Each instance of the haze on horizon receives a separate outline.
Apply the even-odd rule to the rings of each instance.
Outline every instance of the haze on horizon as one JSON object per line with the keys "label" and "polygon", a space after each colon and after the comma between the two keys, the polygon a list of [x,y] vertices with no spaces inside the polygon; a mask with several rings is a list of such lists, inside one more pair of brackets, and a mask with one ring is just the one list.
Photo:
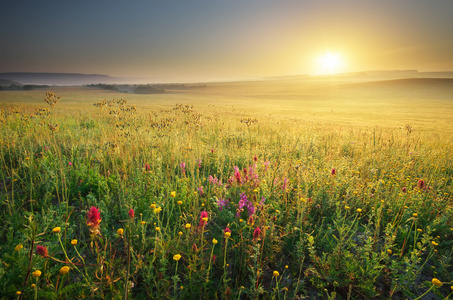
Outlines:
{"label": "haze on horizon", "polygon": [[[158,81],[182,81],[224,80],[256,77],[364,71],[369,70],[395,70],[416,69],[422,71],[440,71],[453,70],[453,0],[386,0],[374,1],[352,0],[246,0],[197,0],[189,1],[167,0],[138,0],[129,2],[117,0],[42,1],[18,0],[4,3],[0,12],[0,24],[2,29],[0,49],[0,72],[51,72],[101,74],[119,77],[140,77]],[[330,66],[325,63],[334,56],[342,58]]]}

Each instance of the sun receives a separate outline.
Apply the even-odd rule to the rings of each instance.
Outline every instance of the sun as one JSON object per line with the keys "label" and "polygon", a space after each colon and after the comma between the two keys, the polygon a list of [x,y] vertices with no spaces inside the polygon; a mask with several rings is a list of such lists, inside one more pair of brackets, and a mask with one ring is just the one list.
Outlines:
{"label": "sun", "polygon": [[343,65],[343,61],[341,57],[340,53],[334,53],[326,52],[326,53],[318,58],[318,68],[319,68],[318,72],[323,75],[338,73]]}

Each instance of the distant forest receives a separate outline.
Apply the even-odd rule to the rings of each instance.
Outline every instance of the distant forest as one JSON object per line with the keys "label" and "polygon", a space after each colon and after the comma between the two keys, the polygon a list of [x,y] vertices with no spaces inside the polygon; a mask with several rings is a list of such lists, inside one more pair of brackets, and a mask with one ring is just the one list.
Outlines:
{"label": "distant forest", "polygon": [[205,87],[207,85],[195,84],[190,84],[190,85],[178,83],[169,83],[167,84],[157,84],[135,85],[126,85],[104,84],[94,84],[86,85],[89,87],[102,89],[115,91],[127,93],[142,94],[162,94],[167,92],[167,90],[184,90],[188,89]]}
{"label": "distant forest", "polygon": [[37,89],[48,88],[50,87],[47,85],[24,85],[10,84],[12,85],[4,86],[0,85],[0,91],[24,91]]}

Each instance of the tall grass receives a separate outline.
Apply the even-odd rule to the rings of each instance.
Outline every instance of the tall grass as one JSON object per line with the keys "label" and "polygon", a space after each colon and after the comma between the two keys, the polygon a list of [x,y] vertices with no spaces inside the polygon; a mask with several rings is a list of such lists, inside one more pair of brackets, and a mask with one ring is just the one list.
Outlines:
{"label": "tall grass", "polygon": [[[79,113],[60,110],[61,102],[36,110],[3,106],[1,111],[0,148],[0,188],[2,223],[0,231],[0,297],[8,298],[76,299],[86,297],[97,299],[157,298],[294,299],[306,297],[333,299],[398,299],[415,298],[426,293],[439,298],[450,296],[452,276],[452,141],[409,130],[393,130],[275,119],[271,117],[213,109],[198,113],[197,108],[189,105],[177,105],[147,114],[137,112],[137,108],[123,100],[107,100]],[[93,207],[101,212],[99,218],[93,217]]]}

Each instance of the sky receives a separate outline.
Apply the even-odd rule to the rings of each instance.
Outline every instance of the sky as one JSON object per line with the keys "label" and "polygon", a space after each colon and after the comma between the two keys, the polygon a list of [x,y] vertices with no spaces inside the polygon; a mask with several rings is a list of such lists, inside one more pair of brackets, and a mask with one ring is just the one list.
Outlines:
{"label": "sky", "polygon": [[420,71],[446,71],[453,69],[453,0],[155,0],[76,0],[11,0],[3,2],[0,12],[0,72],[52,72],[102,74],[118,77],[133,77],[146,78],[152,81],[204,81],[308,74],[315,75],[330,73],[375,70],[396,70],[416,69]]}

